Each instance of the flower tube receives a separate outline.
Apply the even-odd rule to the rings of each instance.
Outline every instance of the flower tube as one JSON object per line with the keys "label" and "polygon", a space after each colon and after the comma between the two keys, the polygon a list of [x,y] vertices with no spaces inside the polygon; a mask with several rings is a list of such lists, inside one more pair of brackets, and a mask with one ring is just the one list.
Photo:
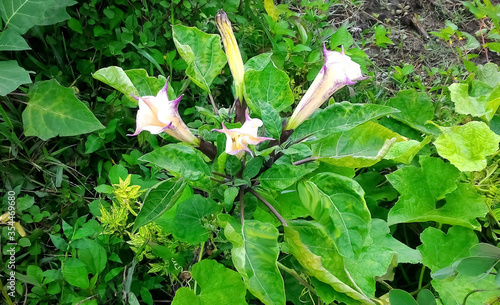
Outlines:
{"label": "flower tube", "polygon": [[135,132],[129,136],[137,135],[144,130],[146,130],[153,134],[158,134],[164,131],[180,141],[188,143],[194,146],[200,146],[200,140],[192,134],[181,118],[178,111],[178,106],[183,96],[183,94],[174,100],[169,100],[167,93],[168,83],[168,79],[165,85],[156,96],[145,96],[138,99],[139,109],[137,113],[136,128]]}
{"label": "flower tube", "polygon": [[220,9],[215,18],[216,23],[221,36],[230,69],[233,76],[236,92],[236,97],[241,101],[243,101],[244,87],[244,67],[239,48],[232,29],[231,23],[228,18],[226,13]]}
{"label": "flower tube", "polygon": [[342,52],[328,51],[323,45],[323,53],[325,58],[325,62],[322,68],[305,94],[302,98],[287,124],[285,130],[295,129],[303,122],[330,97],[333,93],[346,85],[353,85],[358,81],[368,78],[362,76],[360,65],[352,61],[350,57],[344,54],[344,49]]}
{"label": "flower tube", "polygon": [[246,120],[245,121],[241,128],[227,129],[222,122],[222,129],[214,129],[214,131],[220,132],[226,134],[226,147],[225,152],[232,155],[236,155],[239,159],[243,156],[246,151],[252,153],[248,146],[249,145],[255,145],[267,140],[273,140],[273,138],[263,137],[257,137],[258,128],[263,125],[262,121],[259,119],[252,119],[248,114],[248,109],[245,113]]}

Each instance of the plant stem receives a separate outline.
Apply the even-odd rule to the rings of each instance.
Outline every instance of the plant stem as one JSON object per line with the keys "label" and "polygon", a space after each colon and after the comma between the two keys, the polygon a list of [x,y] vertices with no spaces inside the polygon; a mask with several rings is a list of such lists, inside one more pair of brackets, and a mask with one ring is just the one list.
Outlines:
{"label": "plant stem", "polygon": [[227,175],[212,171],[212,174],[222,177],[229,179],[232,179],[232,177]]}
{"label": "plant stem", "polygon": [[249,192],[251,193],[260,200],[270,209],[273,214],[277,217],[284,227],[288,226],[285,219],[281,216],[277,210],[264,198],[257,192],[251,188],[249,188]]}
{"label": "plant stem", "polygon": [[498,289],[476,289],[470,292],[466,295],[462,304],[462,305],[466,305],[467,299],[473,294],[479,292],[487,292],[500,290],[500,288],[496,288]]}
{"label": "plant stem", "polygon": [[291,275],[298,280],[300,284],[301,284],[307,288],[313,293],[317,295],[317,294],[314,288],[301,277],[300,276],[296,271],[287,267],[278,261],[277,264],[280,269]]}
{"label": "plant stem", "polygon": [[224,184],[225,182],[226,181],[216,179],[212,177],[210,177],[210,179],[221,184]]}
{"label": "plant stem", "polygon": [[[205,242],[202,242],[201,247],[200,245],[200,250],[198,260],[199,263],[201,260],[203,255]],[[195,280],[194,286],[194,290],[193,288],[195,294],[196,294],[197,286],[197,281]]]}
{"label": "plant stem", "polygon": [[240,210],[240,218],[241,224],[243,227],[244,223],[244,210],[245,206],[244,201],[244,192],[243,187],[241,187],[239,188],[239,192]]}
{"label": "plant stem", "polygon": [[418,287],[418,291],[422,289],[422,287],[423,279],[426,268],[426,266],[422,266],[421,272],[420,273]]}
{"label": "plant stem", "polygon": [[213,98],[211,94],[211,92],[209,92],[208,95],[214,111],[215,115],[219,116],[217,115],[219,115],[218,110],[216,106]]}
{"label": "plant stem", "polygon": [[293,162],[293,165],[299,165],[316,160],[316,158],[314,157],[309,157],[295,162]]}

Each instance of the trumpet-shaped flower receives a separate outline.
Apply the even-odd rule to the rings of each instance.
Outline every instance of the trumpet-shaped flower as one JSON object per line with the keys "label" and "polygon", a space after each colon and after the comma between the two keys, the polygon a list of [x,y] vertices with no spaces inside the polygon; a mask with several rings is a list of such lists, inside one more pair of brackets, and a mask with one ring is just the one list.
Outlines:
{"label": "trumpet-shaped flower", "polygon": [[139,109],[137,113],[136,128],[135,133],[130,135],[133,136],[138,135],[141,131],[146,130],[153,134],[158,134],[162,132],[165,132],[177,139],[195,146],[199,146],[200,140],[193,135],[181,118],[178,111],[178,106],[183,94],[174,100],[169,100],[167,93],[168,79],[165,85],[156,96],[145,96],[138,99]]}
{"label": "trumpet-shaped flower", "polygon": [[235,85],[236,93],[237,98],[241,101],[243,100],[244,86],[244,67],[239,48],[232,29],[231,23],[228,18],[226,12],[219,10],[215,18],[216,23],[222,38],[222,40],[230,69],[233,76]]}
{"label": "trumpet-shaped flower", "polygon": [[303,97],[289,120],[285,129],[288,130],[297,128],[303,122],[330,97],[333,93],[346,85],[353,85],[358,81],[368,78],[362,76],[360,65],[352,61],[350,57],[344,54],[344,49],[342,52],[328,51],[324,45],[323,52],[325,59],[324,65]]}
{"label": "trumpet-shaped flower", "polygon": [[215,131],[227,134],[226,135],[226,147],[225,152],[232,155],[236,155],[239,159],[243,156],[246,151],[252,153],[248,146],[249,145],[255,145],[267,140],[273,140],[273,138],[263,137],[257,137],[258,128],[264,125],[260,119],[252,119],[248,114],[248,109],[245,113],[246,120],[241,128],[227,129],[223,123],[222,125],[223,129],[214,129]]}

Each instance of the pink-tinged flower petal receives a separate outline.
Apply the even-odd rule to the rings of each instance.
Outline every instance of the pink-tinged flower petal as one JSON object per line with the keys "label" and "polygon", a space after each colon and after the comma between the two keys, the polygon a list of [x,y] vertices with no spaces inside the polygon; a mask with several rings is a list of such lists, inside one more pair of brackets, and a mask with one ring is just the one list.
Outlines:
{"label": "pink-tinged flower petal", "polygon": [[153,97],[145,97],[143,98],[139,98],[139,109],[137,113],[136,125],[136,129],[134,133],[128,136],[135,136],[144,130],[148,131],[153,134],[158,134],[162,132],[165,124],[159,121],[156,114],[157,108],[154,102],[151,102],[150,98],[155,98]]}
{"label": "pink-tinged flower petal", "polygon": [[258,129],[262,125],[262,121],[259,119],[252,119],[248,114],[248,109],[246,112],[246,120],[241,128],[227,129],[223,123],[222,125],[222,129],[212,129],[215,131],[223,133],[226,135],[226,147],[225,152],[232,155],[236,155],[239,159],[243,156],[245,151],[252,153],[248,146],[249,145],[255,145],[267,140],[273,140],[273,138],[261,137],[257,137]]}
{"label": "pink-tinged flower petal", "polygon": [[349,56],[345,55],[342,46],[342,52],[328,51],[323,44],[323,53],[325,58],[325,62],[322,68],[309,88],[302,98],[287,124],[285,130],[295,129],[304,121],[330,97],[333,93],[346,85],[351,85],[355,84],[359,81],[367,78],[362,76],[360,65],[351,60]]}
{"label": "pink-tinged flower petal", "polygon": [[145,130],[149,131],[153,134],[157,134],[162,132],[166,132],[178,140],[197,146],[200,144],[200,140],[194,136],[186,125],[182,120],[178,111],[178,106],[183,96],[183,95],[174,100],[169,100],[167,92],[168,86],[168,78],[165,86],[158,92],[157,96],[148,96],[139,98],[139,110],[137,114],[136,129],[134,136]]}

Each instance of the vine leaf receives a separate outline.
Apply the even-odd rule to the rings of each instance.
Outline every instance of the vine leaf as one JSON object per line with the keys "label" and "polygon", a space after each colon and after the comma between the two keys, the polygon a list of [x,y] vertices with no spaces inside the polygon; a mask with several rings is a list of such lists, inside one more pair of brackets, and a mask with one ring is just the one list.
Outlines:
{"label": "vine leaf", "polygon": [[487,164],[486,157],[495,153],[498,151],[498,144],[500,141],[500,135],[497,135],[483,122],[472,121],[464,125],[449,127],[441,127],[443,134],[438,137],[434,143],[440,156],[447,159],[461,171],[479,171],[485,168]]}
{"label": "vine leaf", "polygon": [[[421,236],[422,245],[416,248],[422,253],[422,262],[426,266],[434,273],[439,270],[450,266],[455,262],[470,255],[470,249],[478,244],[478,238],[472,229],[455,226],[448,229],[448,233],[446,234],[440,230],[432,227],[425,229]],[[480,305],[486,304],[498,297],[498,287],[494,282],[494,275],[489,275],[483,278],[460,275],[451,278],[439,279],[434,279],[431,283],[434,289],[438,292],[443,304],[462,304],[466,295],[477,289],[492,290],[473,294],[467,299],[467,304]]]}
{"label": "vine leaf", "polygon": [[411,127],[425,133],[435,135],[439,134],[439,129],[433,125],[428,123],[426,123],[434,118],[434,106],[429,96],[423,92],[418,92],[414,89],[410,89],[408,90],[404,90],[399,92],[396,97],[391,98],[387,103],[388,106],[398,109],[401,112],[391,114],[391,116],[397,120],[402,122]]}
{"label": "vine leaf", "polygon": [[201,292],[197,296],[191,288],[185,287],[181,288],[177,291],[172,303],[172,305],[191,305],[195,304],[204,305],[211,305],[215,304],[226,305],[246,305],[245,297],[246,293],[246,289],[240,275],[236,272],[228,268],[214,260],[209,259],[205,259],[196,264],[192,268],[191,275],[201,288]]}
{"label": "vine leaf", "polygon": [[[434,221],[447,224],[464,226],[473,229],[479,230],[481,226],[475,218],[485,216],[488,210],[483,197],[478,194],[470,184],[455,183],[460,173],[454,166],[438,158],[422,157],[420,161],[421,167],[409,166],[404,167],[386,176],[389,181],[401,195],[399,199],[389,213],[388,220],[389,225],[405,222],[417,222]],[[444,205],[438,208],[436,203],[444,197]]]}
{"label": "vine leaf", "polygon": [[[476,81],[471,82],[472,89],[471,87],[469,91],[469,84],[460,83],[456,83],[449,86],[451,100],[455,103],[455,109],[457,113],[465,114],[483,118],[490,121],[500,105],[500,85],[496,85],[493,89],[482,82]],[[473,90],[480,86],[487,86],[485,92],[481,90]],[[474,94],[475,91],[480,91],[476,94]],[[472,91],[472,96],[470,95],[470,91]]]}

